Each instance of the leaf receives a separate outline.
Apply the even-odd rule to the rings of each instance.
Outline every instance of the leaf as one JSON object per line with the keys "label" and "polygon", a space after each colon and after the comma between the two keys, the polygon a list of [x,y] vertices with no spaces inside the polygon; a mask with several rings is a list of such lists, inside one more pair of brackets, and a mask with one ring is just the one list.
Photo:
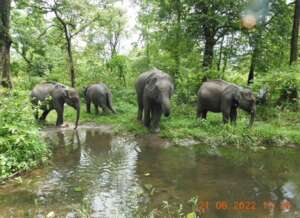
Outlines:
{"label": "leaf", "polygon": [[145,184],[144,186],[146,190],[150,191],[153,187],[153,185],[151,184]]}
{"label": "leaf", "polygon": [[197,218],[196,213],[194,212],[187,214],[186,218]]}
{"label": "leaf", "polygon": [[81,187],[75,187],[74,190],[76,192],[81,192],[82,191]]}

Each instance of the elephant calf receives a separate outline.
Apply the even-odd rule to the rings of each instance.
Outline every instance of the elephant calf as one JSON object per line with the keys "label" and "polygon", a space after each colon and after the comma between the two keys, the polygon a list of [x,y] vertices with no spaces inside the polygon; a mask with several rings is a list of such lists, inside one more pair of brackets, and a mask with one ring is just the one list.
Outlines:
{"label": "elephant calf", "polygon": [[237,114],[237,109],[238,107],[246,111],[251,114],[249,126],[253,124],[256,112],[256,100],[254,94],[249,89],[245,89],[241,87],[234,84],[229,83],[222,80],[210,80],[203,83],[198,92],[197,111],[197,117],[205,119],[208,111],[215,112],[223,112],[223,120],[225,124],[229,120],[234,123],[236,122]]}
{"label": "elephant calf", "polygon": [[172,95],[174,90],[174,86],[171,77],[167,74],[157,69],[156,69],[143,73],[139,76],[136,82],[135,86],[137,94],[138,110],[138,121],[143,119],[145,127],[151,128],[153,132],[159,132],[160,130],[159,125],[161,114],[164,114],[167,118],[170,114],[170,99]]}
{"label": "elephant calf", "polygon": [[[39,84],[34,87],[30,95],[31,100],[35,114],[35,118],[41,120],[45,120],[49,112],[54,109],[57,113],[57,117],[56,124],[58,126],[63,124],[64,104],[66,103],[75,109],[77,113],[75,125],[75,129],[77,128],[80,114],[80,99],[78,94],[76,90],[72,88],[69,88],[59,83],[51,82],[47,82],[45,83]],[[43,110],[43,113],[39,119],[38,113],[38,109]]]}
{"label": "elephant calf", "polygon": [[105,113],[111,111],[112,113],[116,113],[112,106],[112,94],[108,87],[104,84],[102,83],[98,83],[100,84],[95,84],[91,85],[85,89],[84,94],[86,102],[87,108],[87,112],[90,113],[91,113],[90,108],[91,103],[93,103],[95,107],[96,114],[100,113],[99,112],[98,107],[101,107],[102,109]]}

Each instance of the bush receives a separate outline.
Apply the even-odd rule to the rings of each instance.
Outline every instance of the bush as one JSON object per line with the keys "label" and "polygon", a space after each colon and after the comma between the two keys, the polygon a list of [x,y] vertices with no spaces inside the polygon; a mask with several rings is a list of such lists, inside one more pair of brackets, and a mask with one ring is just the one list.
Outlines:
{"label": "bush", "polygon": [[0,179],[10,176],[12,174],[29,169],[46,159],[46,156],[48,152],[46,145],[42,140],[39,135],[38,127],[34,120],[29,102],[27,91],[19,90],[8,91],[6,90],[0,90],[0,163]]}
{"label": "bush", "polygon": [[284,107],[288,106],[292,106],[292,107],[297,109],[298,101],[298,92],[299,92],[298,88],[300,85],[300,79],[298,75],[296,74],[297,72],[298,71],[293,68],[286,68],[288,69],[279,70],[275,72],[273,72],[263,76],[262,78],[257,79],[253,88],[256,90],[258,90],[263,87],[268,89],[268,90],[270,94],[270,98],[271,102]]}

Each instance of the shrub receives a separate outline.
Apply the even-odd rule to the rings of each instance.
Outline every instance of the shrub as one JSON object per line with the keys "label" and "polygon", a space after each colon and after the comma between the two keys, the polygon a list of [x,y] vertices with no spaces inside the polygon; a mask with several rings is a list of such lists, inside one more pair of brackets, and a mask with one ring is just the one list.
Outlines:
{"label": "shrub", "polygon": [[27,91],[19,90],[8,91],[4,90],[0,90],[0,163],[0,180],[14,173],[26,170],[46,159],[46,154],[48,153],[46,145],[42,140],[39,135],[38,127],[33,118],[29,101]]}

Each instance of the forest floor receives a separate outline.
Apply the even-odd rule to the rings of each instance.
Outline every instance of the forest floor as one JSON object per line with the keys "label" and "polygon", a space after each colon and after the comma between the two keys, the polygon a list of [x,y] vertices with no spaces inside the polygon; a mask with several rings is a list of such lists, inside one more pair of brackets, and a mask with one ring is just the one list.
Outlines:
{"label": "forest floor", "polygon": [[[188,141],[200,144],[204,144],[213,146],[226,145],[230,145],[243,148],[250,148],[254,150],[259,149],[263,149],[267,146],[282,146],[295,147],[300,144],[300,119],[299,112],[285,109],[284,110],[268,106],[258,106],[256,120],[252,128],[248,128],[249,119],[249,115],[240,110],[238,113],[237,125],[235,126],[229,124],[225,125],[222,122],[222,114],[208,113],[207,120],[201,122],[196,119],[195,110],[195,106],[191,105],[184,105],[176,106],[173,103],[172,113],[169,118],[162,118],[161,123],[161,129],[160,136],[167,139],[176,144],[180,144]],[[110,124],[114,126],[114,131],[120,133],[132,133],[136,135],[142,135],[150,132],[136,119],[137,113],[136,103],[123,101],[114,103],[118,114],[102,114],[96,115],[93,109],[91,114],[86,113],[85,104],[82,104],[80,123]],[[72,108],[67,107],[65,117],[67,122],[73,122],[75,119],[75,114]],[[50,122],[55,122],[55,112],[51,116]]]}

